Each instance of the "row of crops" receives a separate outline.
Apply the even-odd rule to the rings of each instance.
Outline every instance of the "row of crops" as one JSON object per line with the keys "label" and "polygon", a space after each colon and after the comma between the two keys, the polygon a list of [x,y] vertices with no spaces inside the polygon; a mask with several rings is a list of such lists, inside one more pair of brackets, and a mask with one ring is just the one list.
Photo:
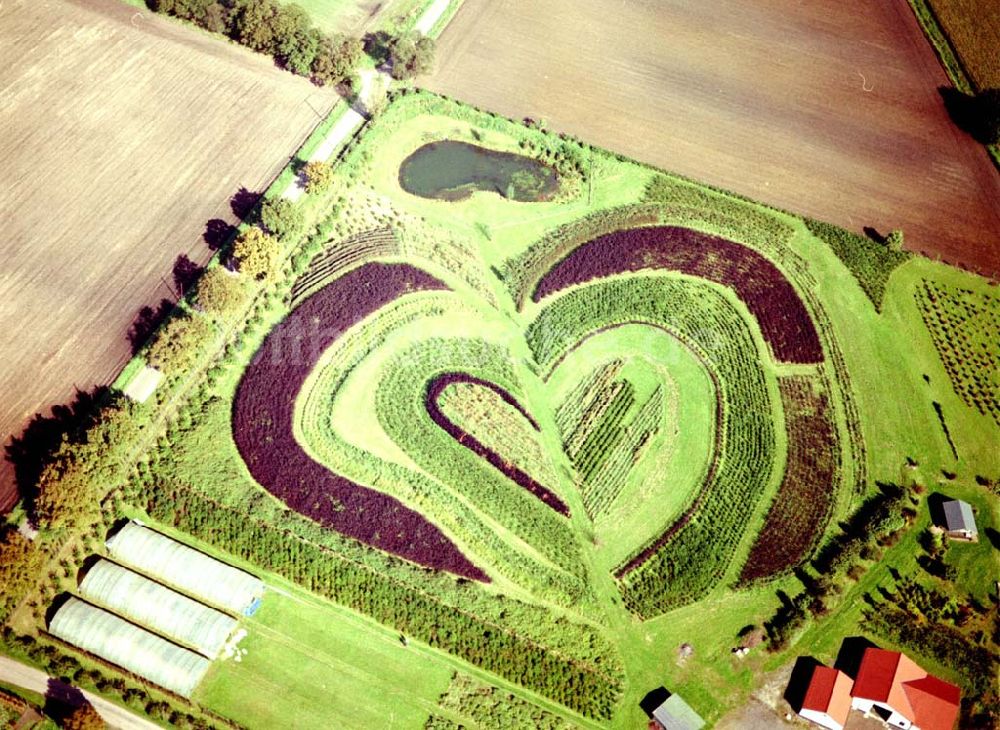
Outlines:
{"label": "row of crops", "polygon": [[[538,432],[538,425],[513,396],[494,384],[464,373],[451,372],[439,375],[428,383],[425,400],[426,408],[431,419],[463,446],[492,465],[509,479],[561,514],[569,515],[569,508],[553,491],[539,482],[527,471],[517,466],[505,456],[506,446],[505,439],[497,438],[500,434],[495,432],[493,440],[497,448],[487,445],[478,438],[478,432],[469,430],[452,419],[438,403],[445,390],[464,385],[492,395],[491,403],[497,410],[497,425],[505,425],[503,415],[507,415],[506,424],[512,426],[510,430],[516,442],[518,433],[525,431],[526,427]],[[460,391],[455,395],[453,390],[451,401],[453,407],[461,407],[461,396],[468,391]],[[522,452],[538,446],[536,441],[522,438]],[[538,448],[539,461],[544,460],[544,453]],[[480,406],[479,412],[481,416],[487,415]],[[479,406],[486,405],[481,396]],[[493,419],[481,419],[487,423]],[[520,421],[514,420],[520,415]]]}
{"label": "row of crops", "polygon": [[409,265],[369,263],[350,271],[309,298],[270,332],[245,373],[236,394],[233,412],[233,432],[237,447],[255,480],[293,509],[341,533],[422,564],[481,581],[487,578],[440,530],[421,515],[387,494],[363,486],[330,471],[310,457],[296,440],[293,430],[295,400],[325,350],[353,325],[408,292],[441,289],[445,286],[432,276]]}
{"label": "row of crops", "polygon": [[348,540],[335,549],[297,535],[286,525],[257,519],[245,511],[208,499],[188,486],[153,480],[134,484],[129,498],[145,508],[150,516],[297,583],[340,604],[360,612],[405,634],[496,674],[592,718],[609,719],[623,690],[623,671],[617,654],[601,633],[589,625],[556,617],[549,610],[482,591],[477,584],[436,580],[434,574]]}
{"label": "row of crops", "polygon": [[458,730],[467,726],[485,728],[533,728],[537,730],[573,730],[576,726],[560,717],[507,691],[484,683],[466,674],[456,673],[438,703],[439,708],[462,718],[461,723],[440,714],[431,714],[424,726],[425,730]]}
{"label": "row of crops", "polygon": [[915,289],[916,302],[955,392],[967,405],[992,418],[1000,425],[1000,334],[997,324],[1000,319],[1000,298],[939,282],[924,279]]}
{"label": "row of crops", "polygon": [[715,236],[684,228],[665,226],[621,231],[601,236],[577,248],[544,275],[531,295],[535,302],[571,286],[605,278],[619,273],[653,269],[668,269],[715,282],[732,289],[753,315],[775,358],[783,362],[800,363],[815,363],[823,360],[823,350],[810,315],[791,283],[771,261],[750,248]]}
{"label": "row of crops", "polygon": [[536,283],[553,265],[576,248],[600,235],[610,234],[616,231],[654,225],[660,221],[659,207],[654,205],[646,206],[631,205],[599,211],[559,227],[547,234],[520,255],[505,262],[500,272],[501,277],[507,285],[510,295],[519,308],[523,306]]}
{"label": "row of crops", "polygon": [[623,360],[615,360],[599,368],[570,392],[557,411],[556,418],[565,451],[573,464],[586,511],[592,520],[608,511],[626,484],[630,473],[642,457],[645,449],[662,425],[664,404],[663,388],[659,385],[641,397],[637,397],[637,389],[630,380],[618,377],[624,364]]}
{"label": "row of crops", "polygon": [[430,418],[427,411],[427,384],[441,373],[459,371],[496,385],[508,393],[519,393],[518,380],[506,350],[483,340],[434,338],[400,349],[386,365],[376,393],[377,414],[385,432],[426,472],[432,475],[446,488],[495,523],[493,529],[499,528],[528,548],[524,552],[537,554],[536,563],[548,580],[553,577],[553,566],[562,574],[555,584],[579,597],[586,589],[586,580],[578,542],[566,517],[547,506],[529,490],[511,480],[480,456],[465,448]]}
{"label": "row of crops", "polygon": [[617,324],[639,322],[661,327],[681,340],[706,364],[720,398],[717,411],[716,456],[700,496],[680,519],[618,571],[627,607],[646,618],[698,599],[719,582],[734,557],[735,550],[768,483],[775,458],[775,441],[771,401],[760,354],[748,325],[733,305],[709,283],[663,276],[638,276],[626,279],[614,279],[570,291],[546,306],[528,329],[528,341],[540,365],[550,368],[578,341],[589,334]]}
{"label": "row of crops", "polygon": [[400,251],[400,245],[391,227],[383,227],[362,232],[329,246],[316,255],[310,263],[308,270],[295,280],[291,295],[292,307],[296,306],[334,280],[339,274],[356,265],[374,258],[397,255]]}
{"label": "row of crops", "polygon": [[[584,588],[579,580],[528,551],[521,549],[498,529],[492,507],[481,512],[446,480],[437,478],[435,472],[413,468],[349,442],[341,434],[334,419],[336,401],[349,374],[364,367],[366,359],[383,347],[388,339],[411,325],[421,328],[446,311],[452,316],[468,306],[463,298],[443,292],[405,297],[382,309],[338,341],[327,353],[327,363],[313,379],[305,399],[301,398],[300,428],[310,449],[322,463],[337,473],[362,483],[376,485],[379,490],[397,496],[408,504],[418,505],[422,513],[460,540],[463,545],[494,571],[531,590],[535,595],[564,604],[577,603]],[[427,429],[434,438],[442,440],[440,453],[462,448],[429,420],[424,403],[423,383],[434,375],[432,371],[414,372],[414,382],[404,384],[409,388],[407,397],[415,396],[414,421],[408,427]],[[544,508],[533,498],[532,507]],[[396,408],[389,397],[388,409]],[[378,413],[364,414],[374,420]],[[467,313],[471,316],[476,312],[470,306]],[[506,488],[519,489],[509,483]],[[349,430],[352,424],[341,424]]]}
{"label": "row of crops", "polygon": [[486,386],[463,380],[450,383],[437,394],[436,403],[445,417],[467,434],[474,434],[477,441],[492,452],[501,455],[507,464],[528,475],[533,475],[541,485],[556,485],[559,479],[551,460],[542,445],[537,425],[528,416],[497,393],[493,384]]}
{"label": "row of crops", "polygon": [[826,383],[821,376],[795,375],[780,378],[778,382],[784,413],[788,445],[784,477],[740,575],[741,583],[771,578],[800,564],[820,538],[833,506],[839,481],[840,450]]}

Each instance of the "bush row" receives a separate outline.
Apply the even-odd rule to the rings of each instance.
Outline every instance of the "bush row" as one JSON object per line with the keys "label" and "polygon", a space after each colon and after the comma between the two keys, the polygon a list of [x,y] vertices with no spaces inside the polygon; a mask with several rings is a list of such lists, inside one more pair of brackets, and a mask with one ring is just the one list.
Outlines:
{"label": "bush row", "polygon": [[[510,623],[489,621],[441,601],[427,593],[291,534],[286,530],[206,501],[191,490],[176,487],[171,490],[157,482],[144,487],[140,495],[150,516],[297,583],[340,604],[367,615],[411,637],[441,649],[593,718],[608,719],[622,691],[622,674],[612,650],[591,660],[577,659],[547,647],[519,633]],[[524,611],[559,634],[577,633],[579,643],[609,646],[589,626],[556,622],[546,611],[535,611],[507,599],[496,597],[492,600],[503,603],[501,612],[524,618]]]}

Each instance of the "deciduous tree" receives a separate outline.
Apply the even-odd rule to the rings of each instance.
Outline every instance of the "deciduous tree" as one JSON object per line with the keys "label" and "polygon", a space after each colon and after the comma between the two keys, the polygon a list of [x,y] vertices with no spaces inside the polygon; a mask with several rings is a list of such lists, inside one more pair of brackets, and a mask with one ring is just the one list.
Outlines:
{"label": "deciduous tree", "polygon": [[75,709],[62,723],[61,727],[65,730],[103,730],[106,726],[105,722],[89,702],[86,702]]}
{"label": "deciduous tree", "polygon": [[392,76],[397,79],[410,79],[428,72],[432,69],[434,60],[435,46],[433,39],[418,33],[412,33],[399,37],[390,43],[390,59]]}
{"label": "deciduous tree", "polygon": [[322,36],[312,64],[312,72],[315,79],[319,82],[325,84],[337,84],[342,82],[350,76],[361,60],[364,50],[362,41],[357,38],[353,38],[338,34]]}
{"label": "deciduous tree", "polygon": [[230,272],[224,266],[215,266],[206,271],[199,281],[197,287],[197,302],[204,311],[223,316],[228,316],[239,310],[246,300],[246,289],[242,278]]}
{"label": "deciduous tree", "polygon": [[291,235],[295,235],[301,231],[304,221],[302,210],[299,206],[284,198],[278,198],[265,201],[261,209],[261,221],[268,231],[280,238]]}
{"label": "deciduous tree", "polygon": [[320,161],[314,161],[307,164],[304,169],[304,173],[306,178],[306,189],[308,193],[321,192],[329,189],[333,180],[333,167],[328,163]]}
{"label": "deciduous tree", "polygon": [[255,279],[260,280],[272,274],[277,267],[280,260],[281,249],[276,239],[256,226],[251,226],[242,232],[237,239],[234,249],[234,254],[238,262],[240,271]]}

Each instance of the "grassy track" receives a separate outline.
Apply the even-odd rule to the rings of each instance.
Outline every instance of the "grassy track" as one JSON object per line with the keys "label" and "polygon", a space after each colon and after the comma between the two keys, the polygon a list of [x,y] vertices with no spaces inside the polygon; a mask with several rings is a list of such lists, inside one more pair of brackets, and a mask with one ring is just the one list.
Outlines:
{"label": "grassy track", "polygon": [[418,727],[424,720],[449,682],[451,670],[448,664],[404,647],[397,637],[346,612],[331,612],[331,607],[306,596],[269,592],[258,614],[244,623],[249,635],[239,644],[247,653],[238,664],[232,657],[216,665],[199,690],[199,701],[220,709],[225,715],[248,727],[317,727],[334,725],[344,727]]}

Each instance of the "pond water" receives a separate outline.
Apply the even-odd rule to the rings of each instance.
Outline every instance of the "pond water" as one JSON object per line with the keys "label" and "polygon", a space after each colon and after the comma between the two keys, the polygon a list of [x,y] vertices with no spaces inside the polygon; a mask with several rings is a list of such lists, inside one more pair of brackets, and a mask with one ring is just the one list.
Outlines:
{"label": "pond water", "polygon": [[512,200],[522,202],[535,202],[550,199],[558,188],[558,177],[553,169],[533,159],[521,155],[491,150],[453,139],[424,145],[411,154],[400,166],[399,181],[402,188],[412,194],[428,198],[453,201],[464,199],[477,190],[492,191]]}

